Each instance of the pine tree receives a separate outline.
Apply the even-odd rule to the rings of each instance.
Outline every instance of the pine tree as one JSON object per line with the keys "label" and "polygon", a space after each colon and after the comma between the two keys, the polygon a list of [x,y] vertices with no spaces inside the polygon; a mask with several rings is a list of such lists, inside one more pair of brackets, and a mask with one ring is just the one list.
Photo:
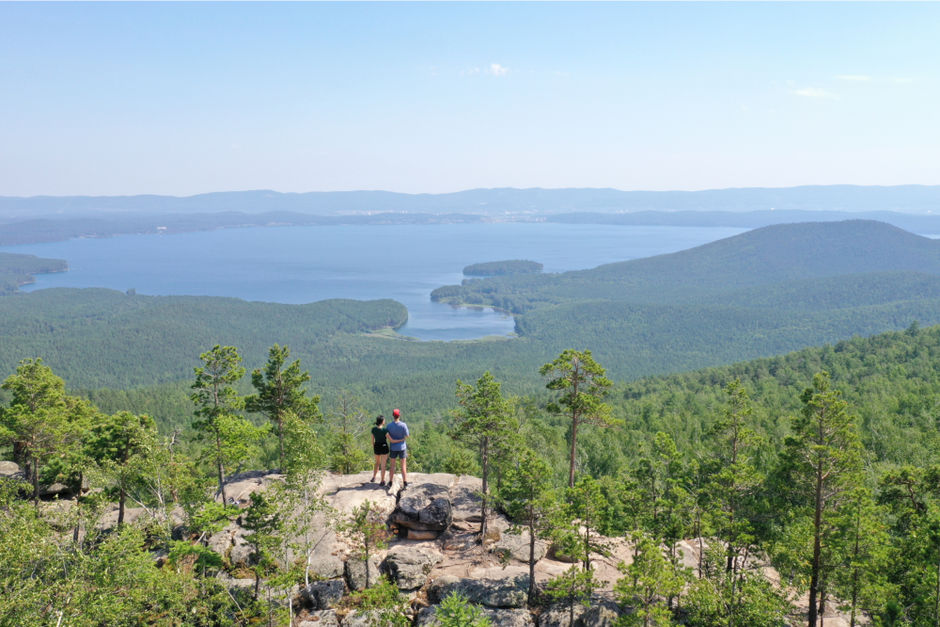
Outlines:
{"label": "pine tree", "polygon": [[840,393],[831,388],[828,372],[821,372],[814,376],[812,387],[805,390],[800,397],[803,405],[801,414],[792,421],[793,434],[785,440],[785,461],[794,487],[803,495],[807,513],[812,519],[812,554],[809,560],[810,581],[808,623],[809,627],[816,627],[818,617],[824,608],[830,575],[836,564],[831,563],[832,544],[837,513],[851,492],[862,483],[860,443],[854,419]]}
{"label": "pine tree", "polygon": [[454,414],[455,420],[452,430],[453,437],[478,448],[481,462],[482,491],[481,496],[481,541],[485,541],[487,526],[489,487],[488,483],[491,464],[491,455],[494,451],[505,450],[507,444],[517,434],[518,425],[513,416],[513,404],[502,397],[500,384],[487,370],[474,385],[465,384],[458,380],[456,395],[460,408]]}
{"label": "pine tree", "polygon": [[110,416],[103,416],[98,423],[92,426],[86,444],[89,456],[94,460],[112,482],[117,493],[119,510],[117,525],[122,525],[124,521],[125,505],[130,485],[134,480],[145,472],[143,458],[151,453],[155,445],[156,427],[153,419],[146,415],[135,415],[125,410]]}
{"label": "pine tree", "polygon": [[290,352],[289,347],[275,344],[269,349],[268,360],[263,371],[258,368],[251,373],[251,381],[256,393],[245,398],[246,411],[261,413],[272,422],[278,439],[278,456],[279,468],[285,469],[285,421],[289,411],[300,422],[313,423],[320,419],[319,396],[307,397],[303,385],[311,379],[309,373],[301,370],[300,359],[296,360],[285,368]]}
{"label": "pine tree", "polygon": [[261,432],[238,414],[244,404],[233,386],[243,376],[245,369],[240,366],[241,360],[235,347],[215,345],[211,350],[200,355],[204,365],[194,368],[195,381],[191,387],[193,391],[190,397],[195,406],[193,427],[201,433],[201,437],[210,441],[209,455],[215,465],[219,490],[223,503],[227,502],[225,490],[225,469],[227,464],[236,464],[249,458],[256,452],[256,445]]}
{"label": "pine tree", "polygon": [[590,350],[578,351],[567,349],[555,360],[542,366],[539,371],[542,376],[552,377],[546,385],[547,389],[560,391],[561,395],[556,401],[549,404],[548,409],[554,413],[564,414],[570,418],[570,462],[568,487],[574,487],[578,428],[582,424],[591,424],[599,426],[610,426],[613,422],[610,413],[610,407],[602,402],[612,384],[606,377],[604,368],[593,359]]}

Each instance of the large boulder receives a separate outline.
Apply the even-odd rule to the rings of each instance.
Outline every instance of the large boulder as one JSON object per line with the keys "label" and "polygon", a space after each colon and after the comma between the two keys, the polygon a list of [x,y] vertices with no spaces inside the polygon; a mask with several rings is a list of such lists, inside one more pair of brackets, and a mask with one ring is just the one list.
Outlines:
{"label": "large boulder", "polygon": [[458,592],[470,602],[494,608],[524,608],[527,602],[528,582],[528,575],[521,575],[498,579],[479,579],[461,578],[450,575],[445,575],[432,581],[428,591],[428,596],[432,604],[437,604],[451,593]]}
{"label": "large boulder", "polygon": [[567,605],[557,604],[550,607],[539,616],[539,627],[596,627],[612,627],[622,613],[618,604],[610,598],[602,596],[594,596],[591,601],[591,605],[587,607],[576,601],[573,610],[575,619],[572,625],[570,618],[571,610]]}
{"label": "large boulder", "polygon": [[[523,562],[528,563],[530,555],[530,535],[528,530],[518,534],[508,533],[503,533],[498,540],[489,546],[489,550],[503,560],[507,561],[513,559]],[[547,550],[547,544],[536,537],[534,557],[536,562],[545,557]]]}
{"label": "large boulder", "polygon": [[19,465],[11,461],[0,461],[0,479],[25,479],[25,472],[21,469]]}
{"label": "large boulder", "polygon": [[[345,562],[345,578],[350,590],[357,591],[365,589],[367,581],[366,574],[366,561],[352,557]],[[373,585],[379,580],[381,560],[376,556],[371,556],[368,563],[368,581],[370,585]]]}
{"label": "large boulder", "polygon": [[434,538],[449,527],[452,521],[452,509],[449,490],[449,481],[445,484],[429,481],[410,486],[401,492],[397,508],[392,516],[393,522],[397,523],[399,527],[407,530],[408,537],[414,539],[430,539]]}
{"label": "large boulder", "polygon": [[[482,487],[481,479],[469,476],[457,476],[449,490],[452,509],[453,526],[465,531],[478,530],[481,521]],[[490,508],[492,511],[492,499],[490,499]]]}
{"label": "large boulder", "polygon": [[327,610],[333,608],[342,598],[346,591],[345,582],[341,579],[333,579],[331,580],[317,581],[310,584],[301,590],[301,595],[307,607],[313,610]]}
{"label": "large boulder", "polygon": [[[536,624],[532,616],[527,610],[521,609],[498,609],[481,607],[482,614],[489,618],[492,627],[534,627]],[[418,614],[416,622],[417,627],[431,627],[438,624],[436,622],[437,606],[431,606],[422,609]]]}
{"label": "large boulder", "polygon": [[432,567],[443,560],[443,554],[428,546],[414,545],[396,545],[390,549],[383,564],[385,570],[397,584],[400,590],[412,590],[422,587],[426,582]]}
{"label": "large boulder", "polygon": [[56,498],[63,499],[72,497],[74,494],[74,490],[69,486],[60,482],[53,482],[55,483],[40,487],[40,497],[46,499],[51,499]]}

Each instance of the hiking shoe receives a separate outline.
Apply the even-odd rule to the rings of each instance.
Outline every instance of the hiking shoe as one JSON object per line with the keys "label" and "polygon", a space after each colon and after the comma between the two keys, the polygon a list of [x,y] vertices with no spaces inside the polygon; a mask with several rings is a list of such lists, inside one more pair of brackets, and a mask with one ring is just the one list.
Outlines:
{"label": "hiking shoe", "polygon": [[407,481],[403,481],[403,489],[408,487],[408,483]]}
{"label": "hiking shoe", "polygon": [[379,483],[380,488],[381,487],[384,487],[386,485],[385,481],[383,481]]}

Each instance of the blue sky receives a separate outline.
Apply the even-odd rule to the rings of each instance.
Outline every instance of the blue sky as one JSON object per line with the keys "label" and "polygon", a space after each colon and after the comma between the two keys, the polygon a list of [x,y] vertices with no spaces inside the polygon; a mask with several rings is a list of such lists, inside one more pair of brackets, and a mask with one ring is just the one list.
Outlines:
{"label": "blue sky", "polygon": [[157,193],[180,195],[222,190],[267,188],[283,191],[382,189],[409,192],[443,192],[478,187],[613,187],[623,189],[688,189],[842,183],[869,184],[940,183],[940,3],[505,3],[65,4],[1,3],[0,15],[0,195]]}

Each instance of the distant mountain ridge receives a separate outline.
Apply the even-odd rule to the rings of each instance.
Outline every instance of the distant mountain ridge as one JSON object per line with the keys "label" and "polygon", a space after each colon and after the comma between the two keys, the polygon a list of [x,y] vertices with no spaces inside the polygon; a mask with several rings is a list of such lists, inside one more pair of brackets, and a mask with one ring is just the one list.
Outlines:
{"label": "distant mountain ridge", "polygon": [[20,197],[0,196],[0,216],[61,215],[85,215],[98,212],[148,212],[155,213],[203,212],[208,213],[228,211],[252,213],[287,211],[323,215],[357,212],[465,212],[476,213],[533,212],[552,213],[582,211],[612,212],[623,211],[754,211],[763,210],[896,211],[904,213],[940,212],[940,185],[859,186],[855,185],[823,185],[780,188],[738,188],[695,191],[626,191],[608,188],[519,189],[515,188],[475,189],[443,194],[411,194],[383,191],[361,191],[284,193],[267,190],[214,192],[184,197],[155,195],[115,196],[46,196]]}

